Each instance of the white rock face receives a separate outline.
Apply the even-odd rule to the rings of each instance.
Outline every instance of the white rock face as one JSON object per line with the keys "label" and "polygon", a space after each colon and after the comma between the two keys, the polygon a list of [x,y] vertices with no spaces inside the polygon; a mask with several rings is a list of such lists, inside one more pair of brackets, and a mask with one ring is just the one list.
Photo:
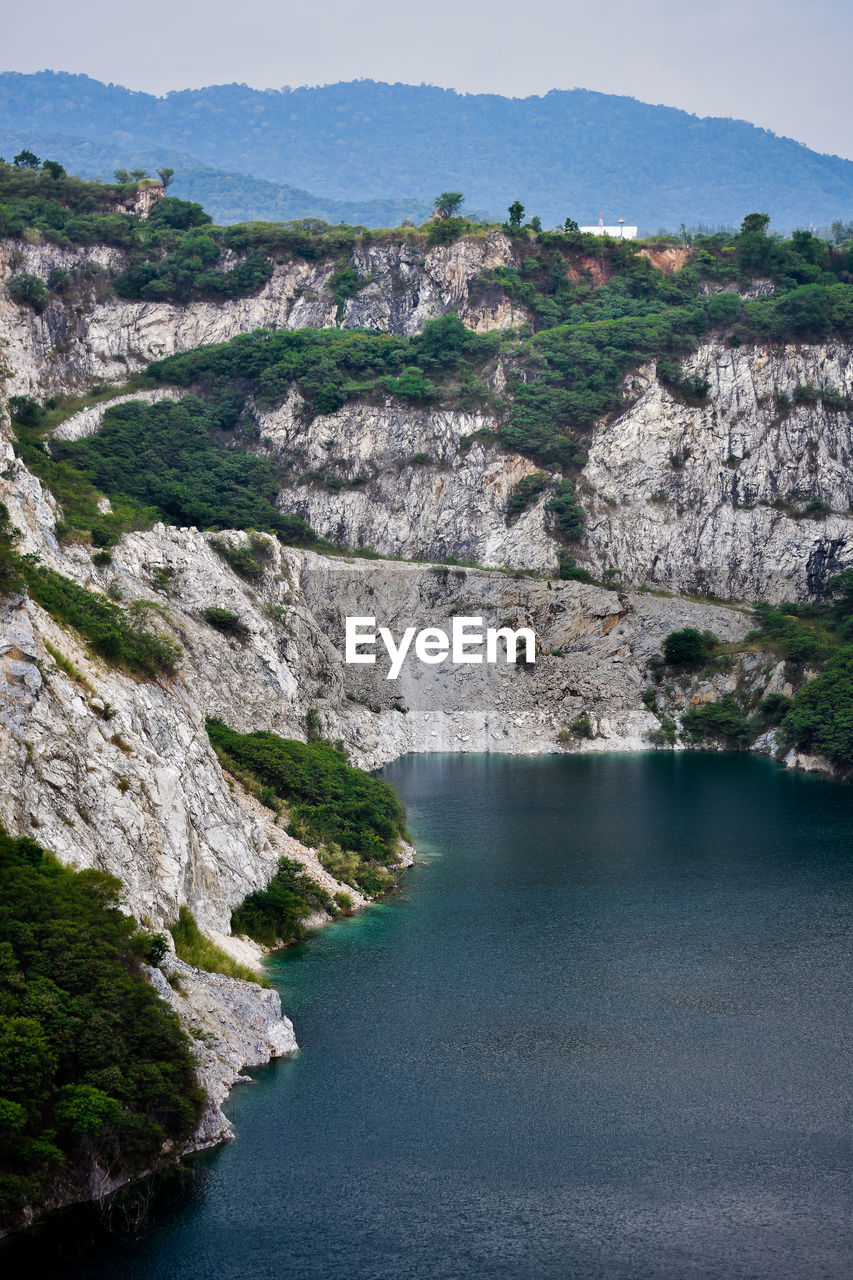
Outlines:
{"label": "white rock face", "polygon": [[[584,561],[600,574],[606,568],[620,568],[622,583],[656,582],[674,591],[700,591],[735,599],[806,599],[820,591],[832,575],[853,565],[853,471],[853,421],[849,413],[795,400],[795,387],[808,386],[853,396],[853,354],[842,344],[731,349],[716,342],[705,344],[683,367],[690,374],[706,378],[710,385],[708,404],[689,407],[660,385],[649,367],[628,380],[635,399],[622,415],[596,429],[583,479],[595,492],[586,497],[589,533]],[[802,516],[810,499],[818,499],[827,509],[818,519]]]}
{"label": "white rock face", "polygon": [[246,1079],[241,1073],[248,1067],[264,1065],[272,1059],[295,1053],[298,1048],[291,1021],[282,1015],[280,998],[277,992],[259,985],[195,969],[174,956],[167,956],[161,969],[147,969],[146,974],[162,999],[172,1007],[192,1036],[200,1082],[209,1098],[199,1126],[186,1152],[202,1150],[233,1137],[233,1128],[221,1110],[221,1105],[234,1085]]}
{"label": "white rock face", "polygon": [[[670,589],[748,600],[810,597],[851,561],[851,427],[848,413],[793,399],[796,386],[809,385],[849,396],[853,387],[850,349],[838,343],[731,349],[710,341],[683,366],[710,383],[708,403],[690,407],[658,383],[650,367],[628,377],[629,409],[595,429],[581,487],[590,533],[576,556],[596,573],[618,567],[623,585],[657,583]],[[430,318],[455,309],[473,330],[500,329],[525,320],[498,290],[480,287],[478,275],[499,266],[516,265],[512,244],[497,230],[424,253],[419,246],[378,241],[352,251],[351,264],[366,283],[338,314],[329,286],[335,263],[282,262],[258,296],[219,303],[128,303],[106,293],[94,278],[73,301],[56,298],[39,317],[0,292],[0,324],[8,393],[45,395],[103,381],[118,383],[152,359],[267,326],[357,326],[413,334]],[[505,508],[515,484],[535,468],[528,460],[492,449],[478,439],[466,454],[457,447],[461,437],[496,424],[475,414],[423,412],[396,405],[352,407],[305,422],[295,396],[278,410],[258,417],[278,456],[287,444],[306,462],[284,485],[280,505],[307,518],[322,535],[390,555],[424,558],[452,555],[486,564],[551,569],[557,558],[545,515],[546,495],[509,526]],[[104,247],[70,250],[8,242],[0,248],[0,275],[30,270],[45,280],[53,267],[78,268],[87,262],[118,275],[124,263],[120,251]],[[341,460],[334,474],[360,483],[335,490],[298,477],[312,470],[326,473],[334,458]],[[101,411],[87,411],[64,426],[70,439],[98,428]],[[410,465],[415,453],[434,458],[434,464]]]}
{"label": "white rock face", "polygon": [[[557,543],[549,531],[546,509],[548,494],[543,493],[514,522],[507,521],[508,504],[519,482],[539,469],[528,459],[503,451],[489,440],[499,424],[483,414],[407,408],[390,400],[383,406],[349,405],[331,415],[306,416],[304,403],[294,390],[277,410],[256,413],[263,439],[275,459],[287,459],[294,479],[283,481],[279,504],[284,511],[298,513],[324,538],[352,548],[371,547],[382,554],[415,559],[440,559],[448,555],[482,564],[550,570],[557,564]],[[299,480],[313,472],[331,476],[345,485],[333,490],[319,480]]]}
{"label": "white rock face", "polygon": [[[228,935],[233,905],[270,880],[282,855],[298,859],[331,893],[341,889],[311,850],[288,836],[267,811],[228,780],[208,742],[204,717],[214,715],[239,731],[265,729],[304,740],[310,717],[362,767],[374,768],[409,751],[533,751],[643,749],[660,723],[644,703],[649,661],[670,631],[689,625],[738,641],[752,625],[749,610],[500,572],[320,555],[268,544],[258,580],[238,578],[204,533],[161,526],[124,536],[109,566],[95,568],[85,547],[61,547],[55,538],[56,504],[14,454],[0,400],[0,495],[21,535],[21,547],[81,584],[143,608],[148,624],[181,646],[181,668],[174,678],[139,682],[102,662],[28,598],[8,597],[0,610],[0,819],[11,832],[32,835],[71,866],[100,868],[122,878],[129,910],[157,927],[168,926],[187,903],[203,929],[251,965],[258,954]],[[849,416],[816,403],[784,405],[805,384],[853,397],[851,353],[839,345],[733,350],[709,342],[684,367],[711,383],[708,404],[689,407],[660,386],[649,368],[632,377],[630,408],[595,431],[581,491],[590,522],[588,548],[577,552],[599,573],[618,567],[622,586],[647,582],[734,598],[807,598],[850,561],[851,429]],[[506,516],[513,490],[536,466],[492,443],[496,423],[483,414],[359,405],[312,420],[294,394],[280,409],[258,415],[263,449],[290,463],[279,501],[333,541],[412,559],[451,555],[488,565],[550,570],[557,561],[543,494],[513,523]],[[57,298],[40,317],[0,293],[0,350],[8,394],[47,395],[125,378],[157,356],[227,339],[258,326],[357,325],[411,335],[432,317],[457,309],[472,329],[504,328],[523,319],[499,293],[478,292],[478,273],[513,261],[512,245],[498,232],[431,251],[375,242],[352,258],[365,286],[337,312],[328,285],[335,264],[283,263],[257,297],[216,304],[129,303],[106,294],[94,274],[71,305]],[[196,1036],[201,1076],[212,1100],[195,1145],[217,1143],[231,1132],[218,1105],[243,1069],[297,1048],[274,992],[193,970],[173,957],[151,979]],[[538,638],[534,666],[426,666],[410,657],[397,681],[386,680],[387,662],[351,667],[342,660],[345,616],[373,616],[398,637],[406,627],[449,627],[452,616],[480,616],[485,626],[533,627]],[[783,666],[767,655],[747,654],[731,670],[660,693],[662,710],[677,720],[686,708],[743,688],[790,693]],[[94,264],[117,274],[123,261],[115,249],[68,250],[0,244],[0,274]],[[248,628],[244,641],[229,639],[202,620],[209,605],[231,610]],[[60,434],[75,440],[100,428],[106,404],[69,418]],[[831,508],[820,520],[794,517],[812,498]],[[338,476],[343,487],[304,478],[310,472]],[[229,533],[224,541],[245,545],[247,534]],[[150,401],[177,393],[164,389],[145,394]],[[826,767],[793,755],[790,765]]]}
{"label": "white rock face", "polygon": [[[435,751],[535,753],[558,750],[579,716],[588,715],[594,737],[568,739],[574,750],[630,750],[648,747],[648,734],[659,724],[642,702],[647,663],[669,632],[685,624],[711,629],[723,639],[740,639],[750,627],[750,617],[742,611],[642,594],[610,591],[574,582],[545,581],[518,575],[433,566],[337,560],[303,552],[300,581],[306,603],[338,651],[342,651],[345,616],[373,616],[398,639],[406,627],[438,627],[450,632],[452,616],[482,617],[484,627],[532,627],[538,642],[535,666],[423,664],[410,655],[396,681],[387,680],[388,660],[380,645],[376,665],[343,666],[346,690],[373,708],[395,707],[394,753]],[[385,741],[375,743],[385,759]]]}
{"label": "white rock face", "polygon": [[184,394],[173,388],[165,387],[146,391],[114,396],[107,401],[83,409],[73,414],[62,422],[53,434],[56,438],[66,440],[77,440],[97,433],[100,429],[105,415],[108,410],[128,402],[139,401],[146,404],[153,404],[165,400],[176,401]]}
{"label": "white rock face", "polygon": [[380,243],[355,250],[351,262],[361,277],[370,281],[355,297],[347,302],[342,322],[347,327],[361,327],[393,333],[413,334],[420,331],[426,321],[451,311],[457,312],[469,328],[479,332],[509,328],[528,319],[525,312],[513,307],[500,291],[481,291],[472,296],[472,283],[478,273],[516,264],[512,243],[502,232],[492,230],[481,236],[471,237],[431,250],[425,255],[420,247]]}

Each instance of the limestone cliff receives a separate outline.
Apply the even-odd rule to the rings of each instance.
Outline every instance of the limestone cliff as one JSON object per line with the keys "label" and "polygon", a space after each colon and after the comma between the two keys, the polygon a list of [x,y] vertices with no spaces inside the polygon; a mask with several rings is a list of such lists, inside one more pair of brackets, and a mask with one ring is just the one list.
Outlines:
{"label": "limestone cliff", "polygon": [[402,334],[416,334],[428,319],[456,310],[470,327],[480,330],[506,328],[526,318],[498,294],[470,298],[478,273],[515,262],[512,246],[503,233],[494,231],[424,252],[420,247],[379,240],[354,252],[352,264],[365,286],[344,304],[340,315],[329,285],[337,264],[331,259],[316,264],[297,259],[276,264],[270,279],[257,295],[222,302],[198,301],[185,304],[127,301],[113,296],[105,286],[107,276],[120,274],[126,262],[120,250],[103,246],[67,249],[47,244],[0,243],[0,279],[25,271],[46,281],[54,267],[75,273],[77,283],[72,295],[56,295],[41,315],[19,307],[0,289],[0,335],[3,361],[10,371],[6,393],[43,396],[88,386],[94,381],[118,382],[162,356],[225,340],[259,327],[362,327]]}
{"label": "limestone cliff", "polygon": [[[286,457],[302,475],[281,481],[280,506],[305,518],[324,538],[352,548],[370,547],[382,554],[421,559],[439,559],[450,556],[481,564],[548,570],[556,567],[556,542],[549,528],[545,492],[513,522],[507,517],[510,500],[519,483],[539,470],[530,460],[500,448],[494,436],[498,423],[485,414],[403,407],[397,404],[348,406],[334,414],[311,417],[294,391],[277,410],[256,414],[264,444],[274,458]],[[325,483],[310,477],[325,472],[333,479]]]}
{"label": "limestone cliff", "polygon": [[[843,401],[853,393],[851,351],[841,343],[731,347],[707,341],[684,364],[685,373],[709,383],[705,402],[695,405],[660,383],[650,365],[625,379],[625,409],[594,427],[579,492],[587,511],[588,537],[573,553],[597,575],[618,568],[624,585],[657,584],[667,589],[743,600],[811,597],[852,560],[851,526],[853,427]],[[46,279],[52,267],[85,268],[75,296],[57,296],[40,316],[0,293],[0,332],[7,393],[39,395],[85,387],[98,380],[119,384],[156,357],[223,340],[259,326],[360,326],[411,336],[430,318],[456,310],[473,330],[504,328],[527,319],[497,288],[482,285],[484,271],[517,264],[518,251],[502,232],[493,231],[426,252],[403,241],[378,240],[353,250],[349,264],[363,284],[339,309],[330,289],[335,262],[282,261],[258,295],[224,302],[152,303],[122,301],[104,289],[97,273],[122,269],[121,252],[103,247],[70,250],[22,243],[0,247],[0,275],[25,270]],[[255,413],[263,449],[275,460],[290,459],[280,498],[282,507],[302,515],[325,537],[388,555],[437,560],[449,554],[486,565],[554,569],[559,548],[548,518],[545,493],[514,522],[507,518],[511,494],[535,464],[492,443],[499,421],[490,414],[352,402],[334,414],[312,417],[295,392],[276,410]],[[96,429],[103,410],[96,407],[60,429],[72,437]],[[489,374],[492,393],[503,394],[506,374],[500,364]],[[817,398],[797,399],[798,388],[817,391]]]}
{"label": "limestone cliff", "polygon": [[[595,572],[618,567],[624,583],[654,582],[673,590],[749,600],[808,599],[821,592],[830,577],[853,564],[853,417],[831,403],[853,395],[853,352],[843,345],[732,348],[710,341],[685,363],[686,372],[709,382],[707,402],[693,407],[660,383],[651,367],[644,367],[628,380],[629,408],[595,430],[585,474],[589,532],[585,558]],[[796,389],[812,389],[817,396],[798,399]]]}

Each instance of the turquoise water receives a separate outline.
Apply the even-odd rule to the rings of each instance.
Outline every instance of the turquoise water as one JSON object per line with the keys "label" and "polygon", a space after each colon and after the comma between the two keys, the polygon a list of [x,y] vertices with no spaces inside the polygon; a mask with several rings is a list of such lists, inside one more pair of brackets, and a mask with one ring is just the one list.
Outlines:
{"label": "turquoise water", "polygon": [[12,1262],[53,1267],[64,1276],[225,1280],[460,1280],[471,1276],[524,1280],[846,1279],[852,1274],[850,1105],[851,789],[740,756],[652,754],[574,758],[409,757],[383,771],[401,792],[427,863],[410,873],[400,899],[337,925],[276,961],[272,972],[303,1049],[297,1059],[272,1065],[231,1096],[237,1141],[194,1164],[193,1178],[168,1186],[141,1236],[86,1239],[75,1217],[15,1246]]}

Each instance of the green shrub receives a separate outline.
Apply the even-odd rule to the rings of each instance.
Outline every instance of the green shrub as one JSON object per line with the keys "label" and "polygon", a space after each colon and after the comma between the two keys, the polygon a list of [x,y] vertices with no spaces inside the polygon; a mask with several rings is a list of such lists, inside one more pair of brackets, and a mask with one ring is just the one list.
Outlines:
{"label": "green shrub", "polygon": [[242,641],[248,639],[251,633],[249,628],[237,615],[230,611],[216,606],[211,606],[201,610],[201,617],[210,625],[224,634],[234,637]]}
{"label": "green shrub", "polygon": [[49,300],[47,290],[39,277],[32,274],[24,273],[11,277],[6,284],[6,291],[15,302],[21,305],[29,305],[38,315],[44,310]]}
{"label": "green shrub", "polygon": [[169,952],[167,938],[163,933],[138,930],[129,941],[135,953],[148,965],[154,967],[159,967]]}
{"label": "green shrub", "polygon": [[263,567],[259,558],[251,544],[240,543],[234,544],[220,538],[212,538],[209,543],[219,556],[240,576],[250,581],[258,579],[262,575]]}
{"label": "green shrub", "polygon": [[0,597],[20,591],[23,585],[23,579],[20,572],[20,560],[15,549],[20,538],[18,532],[11,522],[6,505],[0,501]]}
{"label": "green shrub", "polygon": [[322,910],[334,914],[335,905],[329,893],[310,876],[301,864],[291,859],[281,858],[276,874],[266,887],[247,896],[231,915],[231,928],[233,933],[246,935],[266,947],[286,944],[304,936],[303,920],[315,911]]}
{"label": "green shrub", "polygon": [[458,239],[470,229],[470,223],[464,218],[451,216],[441,219],[435,219],[429,223],[427,231],[427,242],[430,247],[451,243]]}
{"label": "green shrub", "polygon": [[560,547],[557,552],[558,558],[559,574],[560,580],[574,580],[589,584],[593,584],[595,580],[586,568],[578,566],[574,556],[566,548]]}
{"label": "green shrub", "polygon": [[60,624],[74,628],[96,654],[116,666],[122,667],[135,676],[149,678],[175,674],[178,665],[179,649],[166,638],[147,631],[112,600],[84,588],[27,555],[20,562],[31,596]]}
{"label": "green shrub", "polygon": [[368,279],[361,277],[357,271],[348,264],[343,264],[333,273],[326,286],[332,294],[336,304],[336,322],[340,322],[343,318],[347,301],[358,294],[368,283]]}
{"label": "green shrub", "polygon": [[668,634],[663,643],[663,652],[665,661],[668,665],[683,666],[704,664],[713,653],[718,642],[717,637],[709,631],[700,632],[696,627],[686,627]]}
{"label": "green shrub", "polygon": [[185,905],[179,909],[178,919],[170,928],[176,955],[186,963],[204,971],[218,973],[233,978],[266,986],[270,983],[253,970],[233,959],[201,932],[191,910]]}
{"label": "green shrub", "polygon": [[752,718],[751,725],[753,732],[761,733],[772,727],[780,724],[791,705],[791,699],[780,693],[774,692],[766,695],[760,702]]}
{"label": "green shrub", "polygon": [[726,697],[718,702],[709,703],[689,709],[682,719],[683,727],[688,736],[697,741],[708,740],[721,742],[728,746],[742,748],[746,746],[750,737],[750,726],[731,697]]}
{"label": "green shrub", "polygon": [[666,359],[657,361],[656,372],[659,381],[677,394],[688,403],[696,405],[705,403],[707,399],[710,385],[706,378],[698,376],[691,378],[685,376],[681,367],[676,361]]}
{"label": "green shrub", "polygon": [[275,504],[279,487],[270,462],[238,449],[225,449],[214,443],[214,433],[235,426],[243,403],[229,391],[208,404],[191,395],[178,402],[164,401],[152,404],[134,400],[107,410],[100,432],[77,441],[54,441],[51,449],[57,459],[71,464],[110,497],[125,497],[154,509],[165,522],[196,526],[203,529],[257,529],[273,531],[286,540],[310,543],[316,539],[312,529],[296,516],[280,514]]}
{"label": "green shrub", "polygon": [[394,790],[387,784],[348,764],[345,755],[325,741],[302,743],[264,731],[247,734],[238,734],[216,719],[209,719],[207,725],[210,741],[239,767],[249,770],[263,785],[273,787],[279,799],[288,806],[292,825],[298,827],[305,837],[318,844],[337,844],[366,858],[395,863],[398,844],[404,833],[404,810]]}
{"label": "green shrub", "polygon": [[584,510],[576,495],[573,483],[569,480],[561,480],[556,493],[547,503],[547,511],[553,515],[557,530],[564,541],[575,542],[583,538],[586,530]]}
{"label": "green shrub", "polygon": [[545,488],[549,480],[547,473],[537,472],[532,475],[523,477],[514,489],[507,507],[506,517],[508,523],[516,520]]}
{"label": "green shrub", "polygon": [[846,646],[828,660],[821,674],[797,691],[787,712],[781,722],[781,733],[784,740],[800,749],[824,756],[844,771],[853,769],[853,646]]}
{"label": "green shrub", "polygon": [[18,452],[27,466],[50,490],[62,507],[63,520],[57,523],[57,536],[61,542],[75,539],[104,547],[116,543],[123,531],[149,527],[161,514],[117,493],[113,494],[113,512],[105,514],[98,509],[104,495],[80,469],[67,461],[45,452],[43,438],[51,424],[46,410],[28,397],[11,397],[10,402]]}
{"label": "green shrub", "polygon": [[27,427],[37,427],[43,423],[46,417],[46,411],[36,400],[28,396],[11,396],[9,400],[9,406],[13,420],[18,424]]}
{"label": "green shrub", "polygon": [[571,732],[575,737],[591,739],[595,736],[592,727],[588,714],[584,712],[577,717],[571,724]]}
{"label": "green shrub", "polygon": [[[6,1229],[20,1224],[25,1205],[39,1206],[64,1187],[72,1188],[104,1167],[115,1176],[132,1176],[163,1164],[165,1144],[183,1144],[195,1129],[204,1101],[188,1039],[176,1018],[139,971],[140,936],[132,919],[120,911],[121,884],[100,871],[68,871],[30,838],[13,839],[0,828],[0,1129],[0,1221]],[[150,951],[158,935],[148,935]]]}
{"label": "green shrub", "polygon": [[419,402],[427,401],[435,397],[437,393],[437,387],[416,367],[408,366],[403,369],[398,377],[386,379],[385,384],[388,391],[395,395],[404,399]]}
{"label": "green shrub", "polygon": [[782,656],[792,663],[816,662],[827,656],[828,648],[826,639],[815,626],[814,622],[798,619],[792,611],[798,606],[786,605],[776,607],[760,601],[754,608],[754,615],[759,624],[759,629],[749,635],[771,640]]}
{"label": "green shrub", "polygon": [[73,276],[68,270],[58,267],[54,267],[49,273],[47,281],[47,289],[52,292],[63,292],[67,290],[73,282]]}

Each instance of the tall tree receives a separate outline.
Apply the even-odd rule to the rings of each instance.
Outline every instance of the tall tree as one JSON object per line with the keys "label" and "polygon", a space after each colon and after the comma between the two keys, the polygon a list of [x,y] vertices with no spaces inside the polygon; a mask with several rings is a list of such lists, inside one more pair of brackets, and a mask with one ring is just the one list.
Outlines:
{"label": "tall tree", "polygon": [[509,222],[509,226],[512,231],[516,231],[520,230],[522,225],[525,211],[523,204],[516,199],[508,208]]}
{"label": "tall tree", "polygon": [[448,218],[456,217],[458,214],[464,201],[464,197],[463,193],[456,191],[444,191],[436,198],[436,212],[442,216]]}

